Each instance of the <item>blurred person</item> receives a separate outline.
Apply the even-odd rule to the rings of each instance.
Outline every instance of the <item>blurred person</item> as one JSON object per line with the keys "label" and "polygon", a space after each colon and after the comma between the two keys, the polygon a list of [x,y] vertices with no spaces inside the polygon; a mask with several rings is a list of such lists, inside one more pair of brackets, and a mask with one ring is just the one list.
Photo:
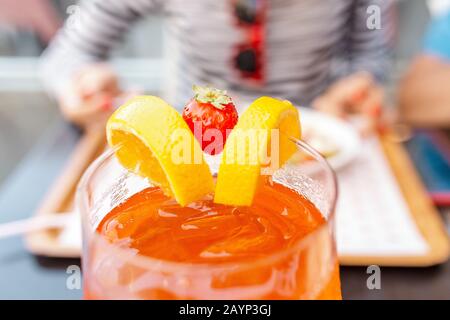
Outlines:
{"label": "blurred person", "polygon": [[61,24],[61,19],[48,0],[0,0],[0,24],[5,24],[35,32],[39,37],[42,43],[46,44],[51,40],[58,30]]}
{"label": "blurred person", "polygon": [[425,36],[423,52],[417,56],[409,68],[401,84],[399,93],[400,113],[403,119],[412,125],[422,127],[450,127],[450,29],[450,11],[435,18],[431,23]]}
{"label": "blurred person", "polygon": [[[59,101],[63,114],[69,119],[83,125],[103,119],[110,110],[108,105],[113,97],[121,93],[116,74],[104,63],[112,49],[118,44],[133,22],[151,12],[162,10],[169,21],[167,25],[168,37],[167,41],[168,67],[165,98],[176,107],[182,108],[192,95],[191,89],[193,84],[210,85],[228,90],[240,97],[253,97],[259,95],[269,95],[291,100],[298,105],[310,105],[341,117],[357,112],[372,120],[379,114],[384,102],[383,91],[380,84],[384,80],[389,63],[395,24],[393,13],[394,0],[198,0],[194,1],[168,0],[111,0],[107,1],[91,0],[81,2],[77,20],[69,22],[59,33],[43,56],[42,70],[46,85]],[[368,28],[369,8],[379,9],[382,27],[377,29]]]}

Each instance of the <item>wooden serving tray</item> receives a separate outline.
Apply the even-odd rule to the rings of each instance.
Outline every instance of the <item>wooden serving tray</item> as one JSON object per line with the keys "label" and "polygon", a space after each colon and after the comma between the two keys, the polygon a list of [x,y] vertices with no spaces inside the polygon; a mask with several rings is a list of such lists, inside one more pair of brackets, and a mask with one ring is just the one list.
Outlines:
{"label": "wooden serving tray", "polygon": [[[384,151],[411,212],[413,218],[429,247],[427,254],[419,256],[404,256],[400,257],[392,256],[343,256],[339,257],[341,265],[370,265],[415,267],[436,265],[445,262],[449,258],[450,252],[449,240],[444,226],[439,214],[430,199],[404,147],[390,134],[384,134],[380,139]],[[36,212],[36,215],[47,215],[51,213],[56,214],[73,210],[73,199],[76,187],[83,173],[93,160],[105,150],[105,137],[103,131],[90,131],[85,134],[78,144],[61,174],[49,191]],[[48,230],[31,233],[26,236],[26,245],[30,252],[39,255],[55,257],[80,257],[79,248],[72,248],[62,245],[58,240],[58,235],[61,230]]]}
{"label": "wooden serving tray", "polygon": [[[87,168],[105,149],[106,140],[104,130],[92,130],[86,132],[79,141],[62,171],[49,190],[36,211],[35,216],[39,217],[45,215],[65,214],[74,210],[74,198],[78,183]],[[47,230],[28,233],[25,238],[25,244],[28,250],[37,255],[53,257],[75,258],[80,256],[81,253],[79,248],[62,245],[58,239],[61,229],[47,229]]]}
{"label": "wooden serving tray", "polygon": [[423,267],[435,265],[446,262],[449,258],[450,254],[450,242],[444,225],[439,213],[430,198],[406,150],[394,134],[390,133],[380,136],[380,141],[385,155],[388,161],[402,193],[405,199],[412,217],[427,244],[429,249],[427,253],[423,255],[405,256],[340,256],[339,258],[341,265],[358,266],[365,265]]}

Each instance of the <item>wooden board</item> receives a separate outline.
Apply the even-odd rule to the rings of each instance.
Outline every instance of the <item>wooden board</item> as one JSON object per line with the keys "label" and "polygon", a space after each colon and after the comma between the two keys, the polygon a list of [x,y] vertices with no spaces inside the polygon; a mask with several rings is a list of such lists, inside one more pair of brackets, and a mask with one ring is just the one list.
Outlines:
{"label": "wooden board", "polygon": [[[73,210],[74,197],[79,180],[91,162],[104,151],[106,142],[104,130],[93,130],[85,133],[76,146],[58,178],[56,179],[39,206],[35,213],[36,216],[55,214],[62,214]],[[37,255],[56,257],[80,257],[80,252],[79,248],[69,247],[61,244],[58,240],[58,236],[61,230],[55,229],[44,230],[27,234],[25,238],[25,244],[28,250]]]}
{"label": "wooden board", "polygon": [[395,266],[402,266],[421,267],[430,266],[442,263],[448,260],[450,253],[450,245],[448,236],[445,227],[437,210],[430,199],[408,154],[402,144],[395,141],[399,140],[392,134],[384,134],[380,139],[384,152],[410,210],[410,212],[417,226],[428,245],[429,249],[426,255],[418,256],[403,256],[399,257],[393,256],[343,256],[339,257],[341,265],[366,265]]}
{"label": "wooden board", "polygon": [[[411,161],[404,147],[398,143],[393,135],[386,134],[380,138],[384,151],[410,209],[411,214],[428,245],[430,250],[426,255],[420,256],[387,257],[377,256],[343,256],[339,258],[342,265],[369,265],[374,264],[382,266],[409,266],[414,267],[435,265],[444,262],[449,258],[450,252],[449,240],[444,226],[436,209],[429,198]],[[36,213],[38,215],[48,214],[52,212],[66,212],[72,209],[74,192],[80,177],[92,161],[104,150],[105,140],[103,132],[92,131],[85,134],[78,144],[65,168],[50,190]],[[48,231],[37,232],[27,235],[26,240],[27,248],[33,253],[40,255],[56,257],[76,257],[80,255],[79,249],[64,247],[57,240],[59,230],[46,230]]]}

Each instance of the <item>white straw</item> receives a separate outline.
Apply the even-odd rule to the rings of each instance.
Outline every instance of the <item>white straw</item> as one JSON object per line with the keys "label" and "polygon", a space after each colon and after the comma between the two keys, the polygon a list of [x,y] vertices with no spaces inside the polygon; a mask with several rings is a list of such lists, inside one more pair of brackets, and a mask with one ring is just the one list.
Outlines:
{"label": "white straw", "polygon": [[0,224],[0,239],[10,237],[27,233],[40,230],[52,228],[62,228],[66,226],[70,218],[71,213],[59,213],[57,214],[47,214],[27,219],[14,221],[8,223]]}

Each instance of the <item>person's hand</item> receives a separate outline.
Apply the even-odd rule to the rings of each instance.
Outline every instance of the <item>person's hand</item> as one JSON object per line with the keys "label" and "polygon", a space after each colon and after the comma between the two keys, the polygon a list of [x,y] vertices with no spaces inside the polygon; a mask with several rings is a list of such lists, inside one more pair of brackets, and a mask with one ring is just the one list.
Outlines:
{"label": "person's hand", "polygon": [[84,127],[90,127],[96,125],[103,126],[113,109],[113,102],[115,98],[121,94],[116,74],[105,64],[94,64],[85,67],[76,74],[64,92],[59,97],[59,103],[63,116],[68,120]]}
{"label": "person's hand", "polygon": [[335,83],[321,96],[316,99],[312,104],[314,108],[341,118],[349,119],[353,116],[358,117],[358,126],[363,134],[371,133],[377,129],[381,116],[385,101],[384,90],[376,83],[371,75],[362,71],[342,79]]}

